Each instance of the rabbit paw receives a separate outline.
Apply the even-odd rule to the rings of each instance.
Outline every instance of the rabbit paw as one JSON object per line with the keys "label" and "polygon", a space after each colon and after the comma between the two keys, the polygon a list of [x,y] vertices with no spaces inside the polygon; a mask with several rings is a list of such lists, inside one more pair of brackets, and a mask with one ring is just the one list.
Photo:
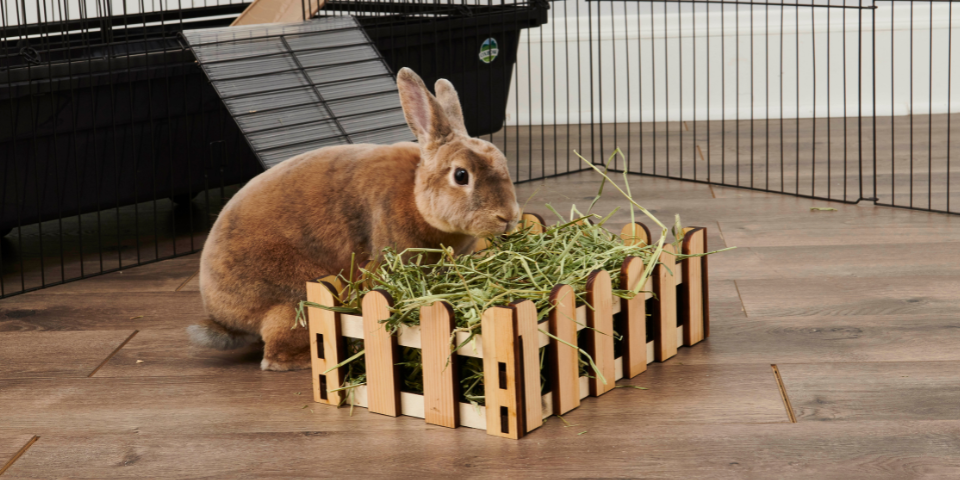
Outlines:
{"label": "rabbit paw", "polygon": [[310,368],[311,364],[308,358],[300,359],[295,359],[291,361],[281,361],[264,358],[261,363],[261,369],[265,371],[285,371],[300,370]]}

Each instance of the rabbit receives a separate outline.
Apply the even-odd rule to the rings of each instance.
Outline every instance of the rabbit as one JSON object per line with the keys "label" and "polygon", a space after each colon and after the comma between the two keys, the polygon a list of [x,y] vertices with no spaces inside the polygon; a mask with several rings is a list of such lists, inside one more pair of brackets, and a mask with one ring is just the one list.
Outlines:
{"label": "rabbit", "polygon": [[491,143],[468,136],[456,90],[446,79],[436,81],[434,97],[418,75],[406,67],[398,72],[397,83],[405,119],[418,141],[384,145],[357,144],[326,147],[293,157],[252,179],[229,200],[216,220],[205,243],[200,260],[200,290],[208,320],[186,328],[193,344],[229,351],[263,340],[262,370],[293,370],[310,367],[308,329],[294,328],[296,307],[306,296],[306,281],[350,270],[352,254],[356,254],[356,266],[375,259],[385,246],[401,250],[416,247],[452,247],[457,255],[471,252],[477,239],[510,232],[522,217],[505,156]]}

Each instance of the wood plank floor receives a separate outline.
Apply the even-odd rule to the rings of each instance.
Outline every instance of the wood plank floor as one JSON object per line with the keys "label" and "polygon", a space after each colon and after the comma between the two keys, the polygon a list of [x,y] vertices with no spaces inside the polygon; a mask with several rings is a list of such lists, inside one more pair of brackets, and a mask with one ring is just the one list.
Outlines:
{"label": "wood plank floor", "polygon": [[[198,254],[13,297],[0,302],[0,466],[35,435],[40,437],[1,478],[135,478],[424,477],[567,477],[873,479],[960,478],[960,249],[960,217],[869,206],[847,205],[638,176],[630,181],[637,198],[667,224],[679,213],[685,226],[707,226],[709,247],[738,246],[710,259],[712,337],[625,383],[649,389],[616,389],[600,399],[589,399],[565,417],[570,427],[554,418],[520,442],[494,438],[479,430],[439,428],[410,417],[392,418],[312,403],[309,372],[261,372],[257,347],[237,352],[216,352],[190,347],[183,328],[203,318],[196,277]],[[593,172],[520,185],[517,195],[529,210],[550,217],[546,202],[562,212],[589,205],[601,182]],[[798,423],[790,423],[771,364],[777,364]],[[603,213],[626,203],[610,188],[594,209]],[[616,226],[630,220],[625,208],[610,220]],[[832,206],[839,211],[811,212],[813,206]]]}

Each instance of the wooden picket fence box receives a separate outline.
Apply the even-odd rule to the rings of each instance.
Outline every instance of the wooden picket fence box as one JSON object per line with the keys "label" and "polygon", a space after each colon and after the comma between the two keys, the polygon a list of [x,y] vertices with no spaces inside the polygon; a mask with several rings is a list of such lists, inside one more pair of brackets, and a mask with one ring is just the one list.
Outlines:
{"label": "wooden picket fence box", "polygon": [[[635,288],[645,266],[639,258],[627,257],[619,272],[594,271],[587,282],[587,301],[594,309],[576,305],[572,286],[556,285],[549,300],[555,307],[539,325],[534,303],[529,300],[486,310],[481,317],[481,335],[451,354],[450,336],[455,326],[452,308],[441,301],[420,310],[420,326],[402,326],[397,335],[389,335],[380,321],[389,318],[392,299],[385,291],[373,290],[362,298],[362,316],[343,314],[317,308],[308,308],[308,320],[311,343],[314,401],[338,406],[343,401],[344,391],[330,392],[344,383],[345,367],[323,374],[328,368],[346,360],[344,336],[364,340],[367,385],[354,388],[353,404],[387,416],[405,415],[425,419],[426,423],[453,428],[461,426],[485,430],[491,435],[517,439],[542,425],[544,418],[576,409],[587,396],[600,396],[614,388],[614,381],[643,374],[649,363],[671,359],[681,346],[692,346],[709,336],[707,256],[690,258],[676,264],[674,255],[664,254],[644,289],[647,293],[626,301],[612,295],[611,274],[620,275],[622,289]],[[485,408],[479,409],[460,401],[458,357],[483,358]],[[399,346],[422,349],[424,395],[401,391]],[[608,382],[578,375],[578,351],[541,333],[540,328],[571,344],[578,345],[577,332],[587,326],[604,334],[586,329],[586,349]],[[339,294],[333,283],[321,279],[307,283],[307,301],[335,307]],[[682,253],[691,254],[707,252],[706,228],[695,227],[683,229]],[[634,230],[629,224],[622,229],[625,242],[650,242],[650,232],[639,222]],[[552,390],[541,396],[539,348],[548,347],[544,368]],[[614,327],[623,336],[620,357],[615,358]],[[465,332],[457,332],[457,346],[469,337]],[[543,224],[542,218],[525,215],[525,220]]]}

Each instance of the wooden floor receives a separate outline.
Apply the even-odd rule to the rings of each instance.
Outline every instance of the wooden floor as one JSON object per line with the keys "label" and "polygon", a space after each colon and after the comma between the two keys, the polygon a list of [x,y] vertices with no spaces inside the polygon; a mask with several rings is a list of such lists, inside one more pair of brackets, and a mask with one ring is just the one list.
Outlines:
{"label": "wooden floor", "polygon": [[[710,247],[738,246],[710,259],[712,337],[623,385],[641,385],[648,390],[618,388],[566,415],[567,426],[555,417],[520,442],[491,437],[479,430],[438,428],[411,417],[394,418],[312,404],[309,372],[260,372],[258,351],[214,352],[188,346],[184,327],[204,318],[196,280],[197,254],[9,298],[0,302],[0,466],[38,436],[1,478],[253,478],[378,476],[401,477],[470,476],[855,479],[960,478],[960,217],[872,206],[853,206],[640,176],[630,180],[637,198],[666,223],[679,213],[685,226],[707,226]],[[522,185],[517,194],[528,210],[547,215],[546,202],[565,213],[573,202],[586,208],[600,184],[595,174],[585,173]],[[595,209],[604,213],[625,203],[610,188]],[[792,424],[771,365],[777,365],[797,422]],[[630,218],[623,210],[612,221],[619,226]],[[813,206],[833,207],[839,211],[810,211]]]}

